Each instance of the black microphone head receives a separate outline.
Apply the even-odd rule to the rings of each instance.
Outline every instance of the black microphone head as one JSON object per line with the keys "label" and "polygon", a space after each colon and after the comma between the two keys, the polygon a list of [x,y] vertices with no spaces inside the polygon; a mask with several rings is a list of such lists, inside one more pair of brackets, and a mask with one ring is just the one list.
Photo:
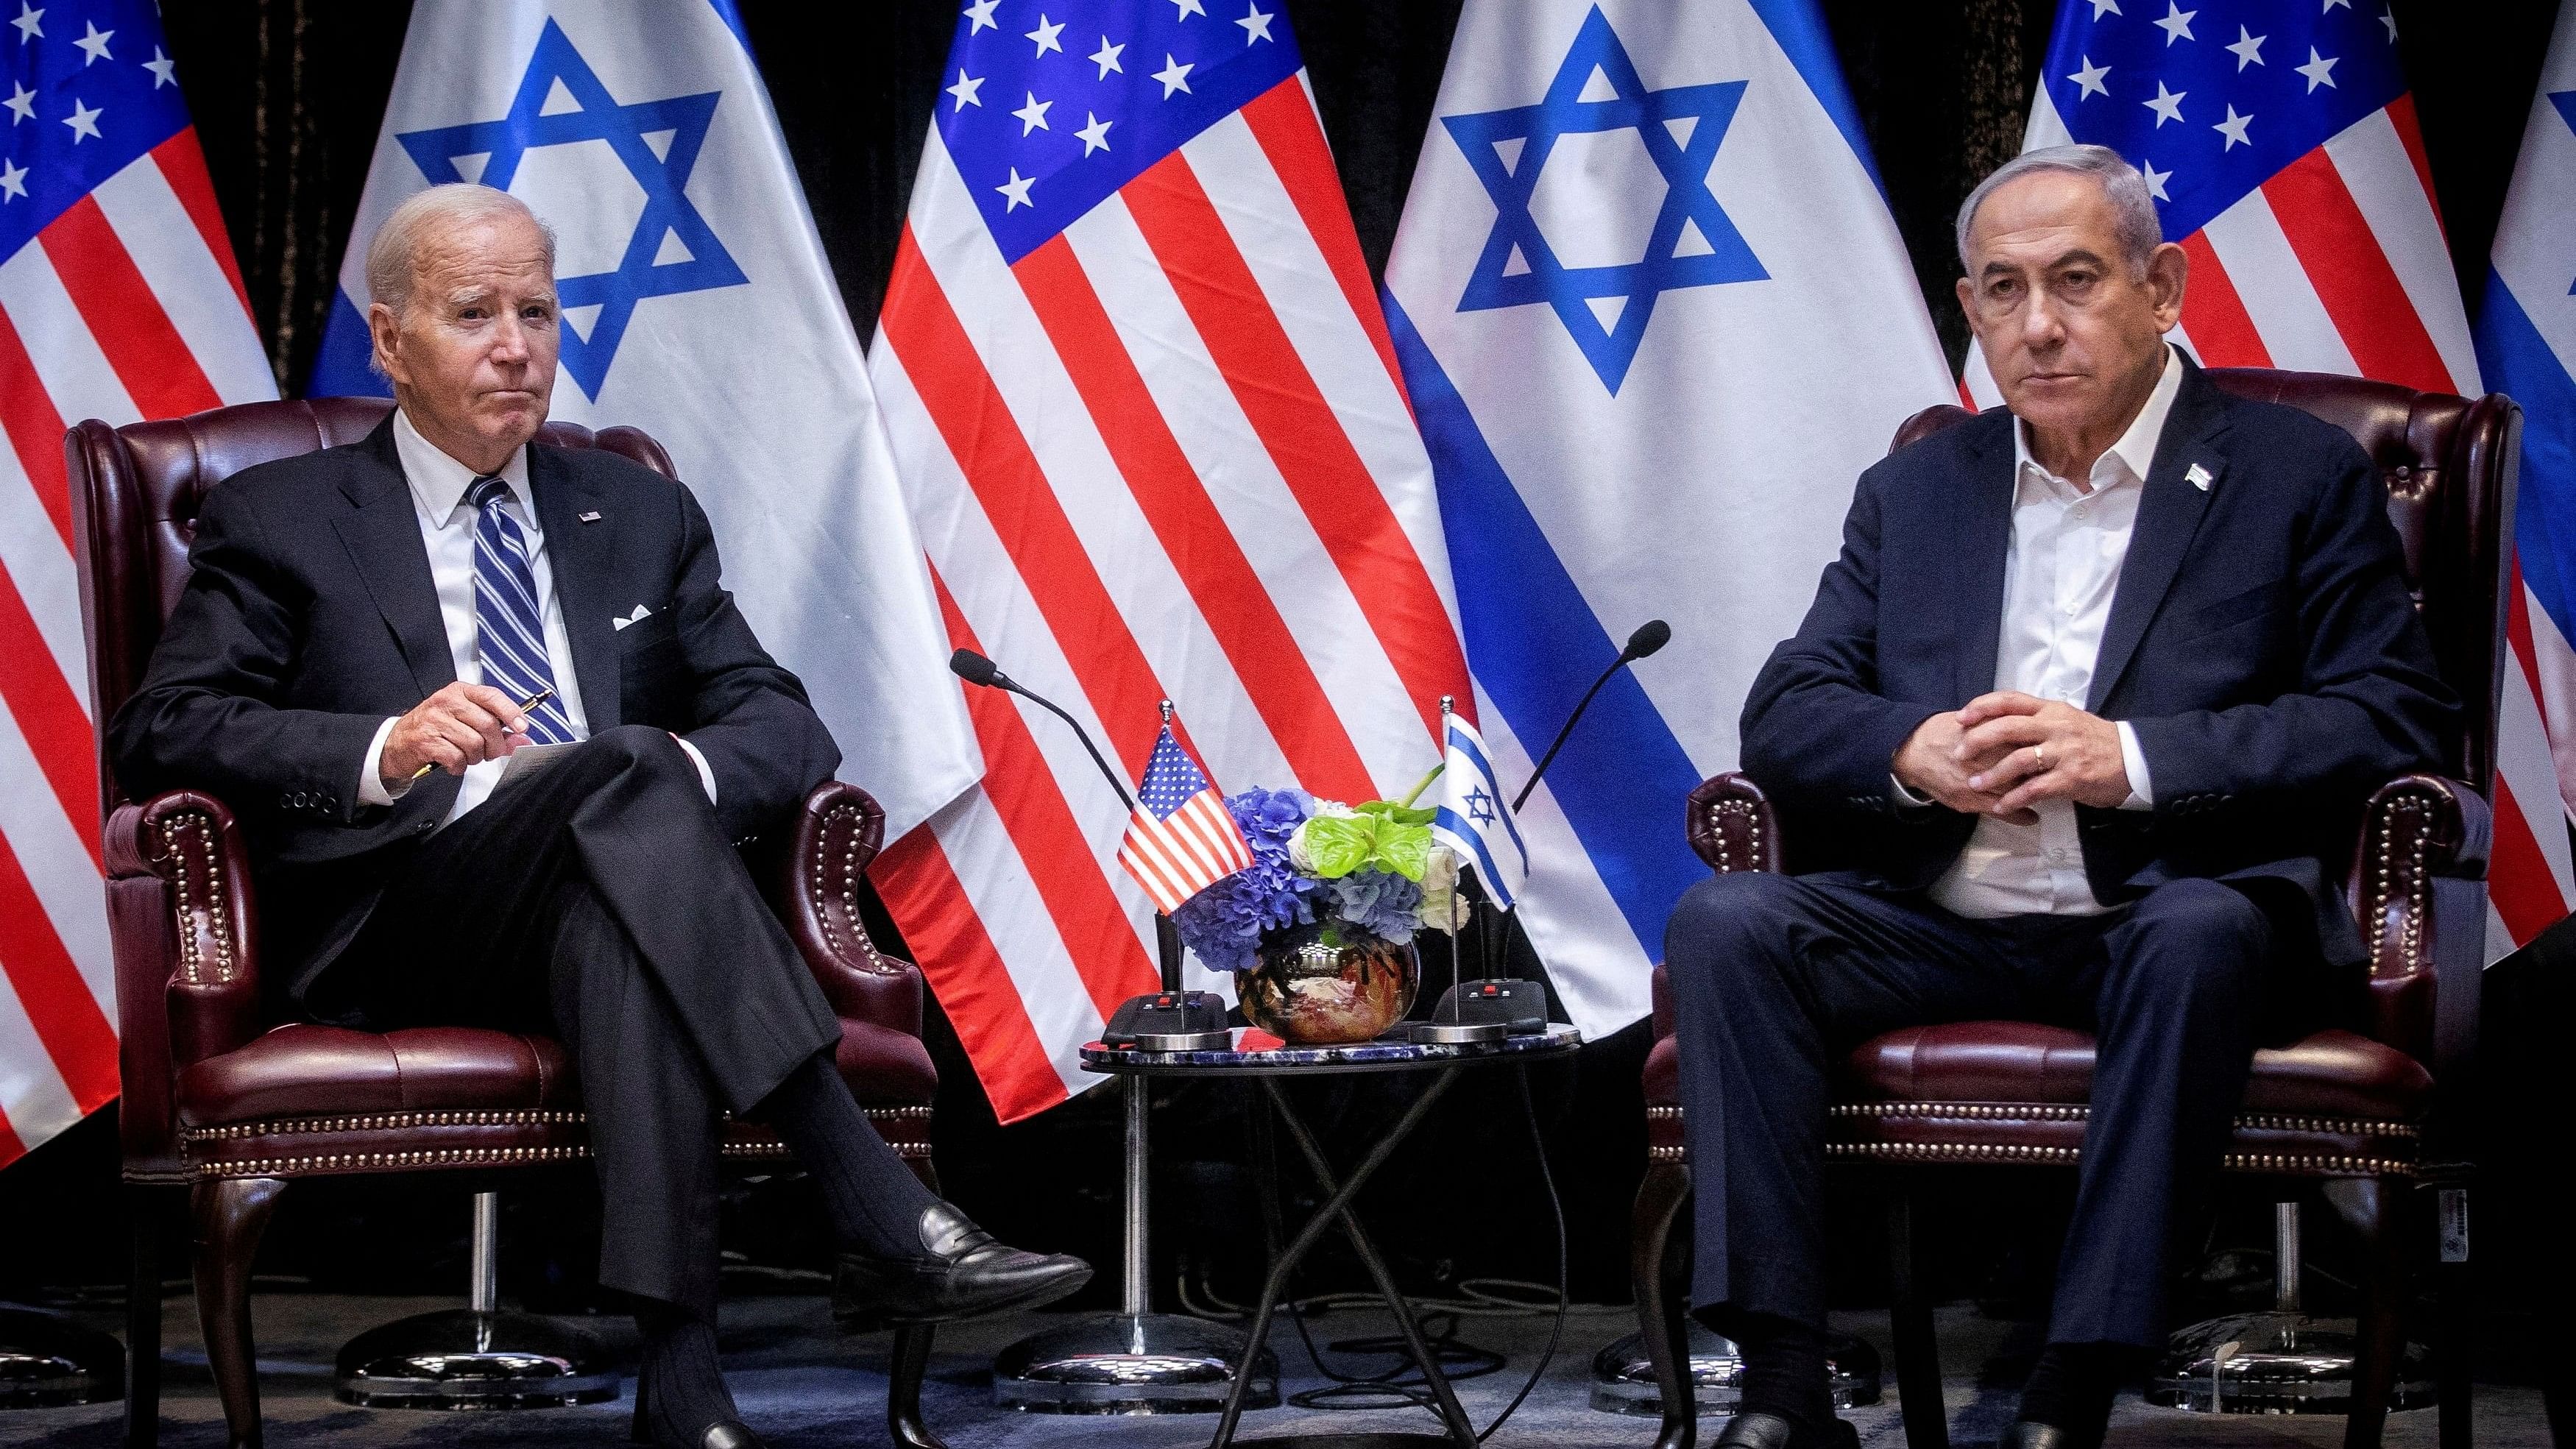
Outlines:
{"label": "black microphone head", "polygon": [[1653,655],[1666,645],[1672,637],[1672,629],[1665,620],[1653,619],[1642,625],[1632,633],[1624,649],[1624,657],[1633,661]]}
{"label": "black microphone head", "polygon": [[972,650],[960,648],[953,653],[949,666],[953,673],[970,683],[986,686],[994,686],[1001,677],[996,665],[988,658]]}

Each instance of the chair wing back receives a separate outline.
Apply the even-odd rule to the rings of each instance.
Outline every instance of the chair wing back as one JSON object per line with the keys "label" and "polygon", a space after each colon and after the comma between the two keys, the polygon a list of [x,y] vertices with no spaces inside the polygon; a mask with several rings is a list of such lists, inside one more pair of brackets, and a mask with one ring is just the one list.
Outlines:
{"label": "chair wing back", "polygon": [[[101,724],[132,694],[188,578],[187,554],[201,501],[216,484],[253,465],[359,441],[383,421],[393,405],[385,398],[351,397],[253,403],[116,428],[92,419],[70,430],[65,440],[84,626],[89,646],[93,718]],[[558,447],[601,446],[672,477],[676,475],[661,445],[637,429],[618,427],[595,434],[575,424],[549,423],[540,440]],[[103,808],[122,803],[102,755]]]}
{"label": "chair wing back", "polygon": [[[2455,777],[2491,798],[2508,595],[2501,566],[2511,519],[2521,424],[2520,408],[2501,394],[2472,400],[2354,377],[2249,368],[2212,368],[2205,374],[2216,386],[2239,397],[2294,406],[2347,430],[2374,462],[2387,489],[2389,513],[2403,545],[2407,586],[2426,625],[2441,673],[2465,705],[2462,735],[2448,744]],[[1939,405],[1917,414],[1900,427],[1891,447],[1902,447],[1972,416],[1959,406]]]}

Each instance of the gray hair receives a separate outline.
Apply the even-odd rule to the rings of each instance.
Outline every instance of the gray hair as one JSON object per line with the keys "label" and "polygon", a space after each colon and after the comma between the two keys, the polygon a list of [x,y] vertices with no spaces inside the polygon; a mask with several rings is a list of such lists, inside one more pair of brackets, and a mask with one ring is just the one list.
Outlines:
{"label": "gray hair", "polygon": [[2026,151],[1996,169],[1974,188],[1960,209],[1956,222],[1957,248],[1963,270],[1970,269],[1969,236],[1977,210],[1994,191],[2018,178],[2041,171],[2069,173],[2093,178],[2114,208],[2116,237],[2133,275],[2144,275],[2153,252],[2163,241],[2159,216],[2143,175],[2113,150],[2098,145],[2068,144]]}
{"label": "gray hair", "polygon": [[385,304],[399,314],[407,306],[415,282],[417,257],[425,240],[456,227],[508,217],[524,219],[535,226],[542,236],[549,269],[554,265],[556,243],[554,232],[519,198],[491,186],[462,182],[435,185],[403,201],[377,230],[366,253],[365,278],[372,302]]}

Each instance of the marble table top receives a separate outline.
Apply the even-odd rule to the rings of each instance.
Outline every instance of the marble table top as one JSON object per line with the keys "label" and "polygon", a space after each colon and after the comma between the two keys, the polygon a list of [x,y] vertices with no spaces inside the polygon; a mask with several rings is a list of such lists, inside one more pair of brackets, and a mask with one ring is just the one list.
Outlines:
{"label": "marble table top", "polygon": [[1229,1048],[1177,1051],[1110,1049],[1095,1041],[1080,1049],[1085,1071],[1138,1075],[1220,1073],[1258,1075],[1415,1070],[1454,1065],[1547,1059],[1569,1054],[1582,1044],[1581,1032],[1567,1023],[1552,1023],[1544,1032],[1485,1043],[1418,1043],[1398,1038],[1329,1046],[1290,1046],[1252,1028],[1234,1028]]}

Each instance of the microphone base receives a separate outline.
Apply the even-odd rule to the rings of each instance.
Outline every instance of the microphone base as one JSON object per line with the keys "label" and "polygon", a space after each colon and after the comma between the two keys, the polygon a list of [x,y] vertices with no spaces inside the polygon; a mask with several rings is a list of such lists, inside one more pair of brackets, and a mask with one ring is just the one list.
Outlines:
{"label": "microphone base", "polygon": [[1225,1000],[1211,991],[1163,991],[1133,997],[1116,1009],[1099,1039],[1104,1047],[1120,1050],[1185,1051],[1224,1050],[1232,1044]]}
{"label": "microphone base", "polygon": [[1443,1027],[1500,1025],[1510,1035],[1535,1035],[1547,1029],[1546,993],[1542,985],[1535,981],[1511,978],[1465,979],[1448,989],[1434,1009],[1428,1025]]}

